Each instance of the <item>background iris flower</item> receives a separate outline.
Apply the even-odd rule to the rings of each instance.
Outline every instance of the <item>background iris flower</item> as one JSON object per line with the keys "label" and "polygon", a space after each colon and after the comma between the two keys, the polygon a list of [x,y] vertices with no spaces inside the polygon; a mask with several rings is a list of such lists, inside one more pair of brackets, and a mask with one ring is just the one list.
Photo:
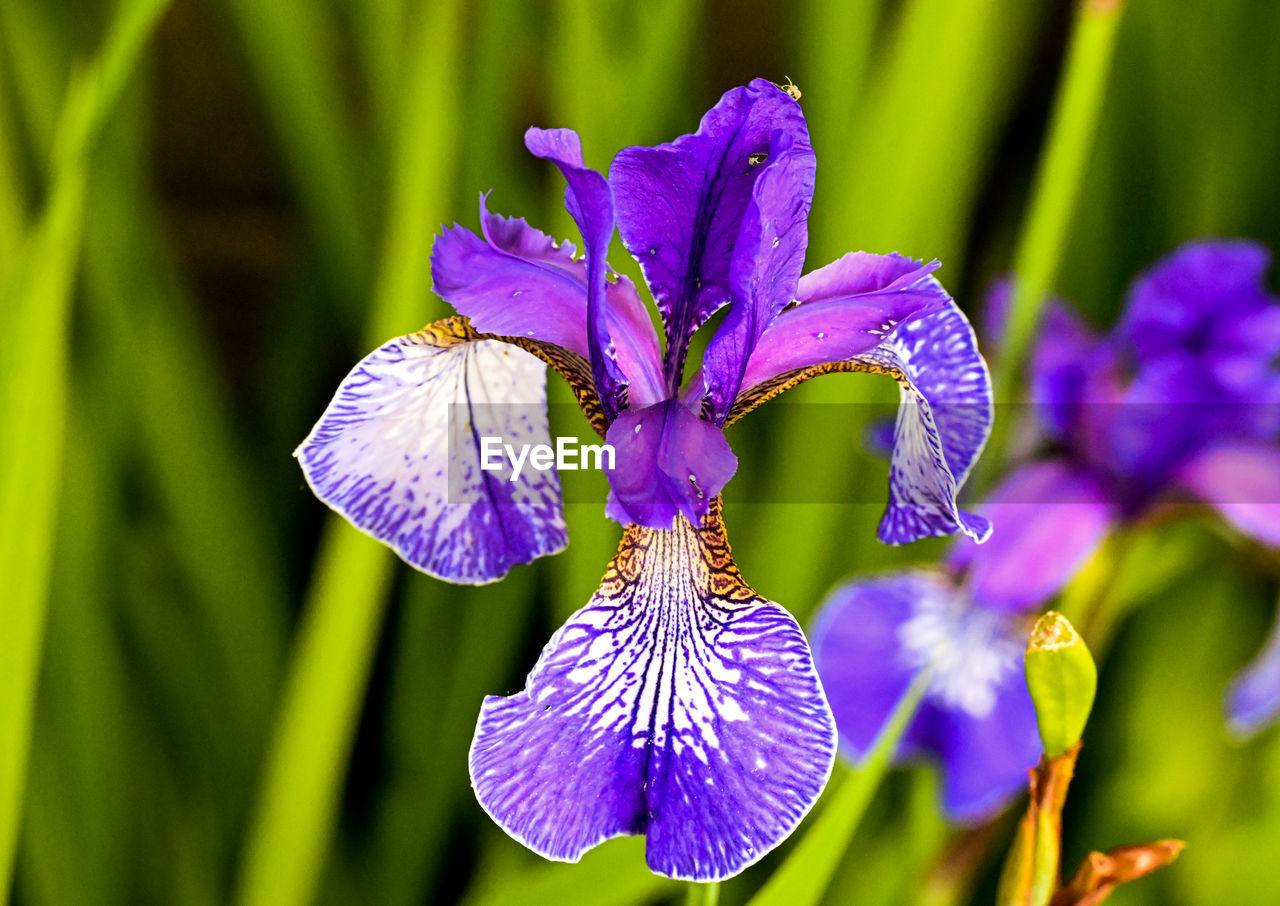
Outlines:
{"label": "background iris flower", "polygon": [[[565,531],[554,474],[526,471],[518,481],[480,468],[480,436],[549,442],[541,358],[568,380],[590,422],[617,451],[606,513],[628,527],[598,592],[553,637],[518,695],[486,698],[471,749],[471,776],[479,802],[513,836],[546,857],[571,861],[609,836],[644,833],[651,868],[674,877],[711,881],[736,874],[786,837],[822,792],[834,758],[834,726],[803,635],[787,611],[757,595],[741,578],[726,542],[717,498],[737,466],[722,429],[768,399],[814,376],[836,370],[890,373],[903,387],[881,538],[894,544],[959,531],[983,540],[990,523],[956,508],[956,494],[986,439],[991,417],[989,379],[969,324],[931,272],[938,267],[895,255],[852,253],[801,278],[816,162],[797,101],[772,83],[760,80],[725,94],[695,132],[654,148],[624,148],[605,177],[585,166],[575,132],[529,129],[525,142],[534,154],[556,163],[567,181],[566,206],[583,233],[584,259],[525,224],[480,210],[481,236],[455,225],[437,241],[432,260],[435,288],[461,314],[386,344],[357,365],[297,454],[316,495],[419,568],[453,582],[492,582],[513,566],[564,547]],[[665,353],[635,287],[604,260],[615,225],[646,276],[665,329]],[[690,339],[712,314],[728,306],[694,376],[682,383]]]}
{"label": "background iris flower", "polygon": [[[1269,256],[1256,242],[1201,239],[1172,252],[1134,280],[1121,316],[1112,331],[1097,337],[1060,301],[1049,307],[1032,359],[1033,410],[1038,430],[1054,455],[1015,469],[978,510],[1001,527],[984,547],[961,543],[951,548],[944,571],[916,570],[851,581],[834,592],[816,619],[812,637],[815,656],[847,752],[855,758],[864,753],[918,670],[932,670],[931,685],[898,753],[900,761],[929,755],[941,763],[945,806],[952,819],[964,822],[986,818],[1025,786],[1025,775],[1041,750],[1021,664],[1030,613],[1058,593],[1091,558],[1106,535],[1117,525],[1147,518],[1191,493],[1223,514],[1233,526],[1267,545],[1280,546],[1280,306],[1264,285]],[[1280,640],[1275,629],[1264,650],[1234,685],[1228,699],[1231,721],[1239,732],[1253,731],[1280,711]],[[1007,284],[995,289],[988,306],[998,334],[1008,296]]]}

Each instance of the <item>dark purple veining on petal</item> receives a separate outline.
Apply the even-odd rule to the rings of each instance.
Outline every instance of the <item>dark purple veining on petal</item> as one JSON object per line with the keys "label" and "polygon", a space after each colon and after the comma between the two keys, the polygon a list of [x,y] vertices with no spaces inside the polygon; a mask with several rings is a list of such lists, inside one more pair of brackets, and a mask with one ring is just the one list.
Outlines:
{"label": "dark purple veining on petal", "polygon": [[506,698],[486,698],[469,757],[472,782],[481,805],[511,835],[547,858],[574,862],[589,848],[613,836],[645,833],[649,867],[664,876],[701,881],[719,880],[740,872],[783,840],[806,813],[826,783],[835,754],[834,726],[800,628],[782,608],[753,594],[732,565],[720,526],[699,531],[681,518],[670,532],[631,527],[597,594],[556,633],[529,676],[525,690]]}
{"label": "dark purple veining on petal", "polygon": [[767,161],[759,165],[760,173],[755,182],[730,265],[731,300],[728,314],[709,344],[701,366],[706,395],[711,399],[711,419],[722,425],[731,410],[743,378],[748,359],[772,321],[795,299],[808,240],[807,225],[815,177],[815,156],[806,138],[778,130],[771,138]]}
{"label": "dark purple veining on petal", "polygon": [[447,582],[474,584],[496,581],[514,566],[563,549],[567,540],[556,472],[526,470],[513,482],[510,469],[497,472],[482,470],[480,435],[503,436],[509,443],[550,443],[545,406],[545,366],[526,352],[496,341],[458,342],[427,330],[391,341],[365,358],[346,378],[323,415],[296,453],[308,482],[316,495],[362,530],[393,548],[406,562]]}

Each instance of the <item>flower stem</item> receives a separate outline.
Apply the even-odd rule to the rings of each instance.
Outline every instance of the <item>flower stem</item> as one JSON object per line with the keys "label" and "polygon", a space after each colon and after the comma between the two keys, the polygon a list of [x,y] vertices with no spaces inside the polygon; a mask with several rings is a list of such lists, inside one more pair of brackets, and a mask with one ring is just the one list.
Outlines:
{"label": "flower stem", "polygon": [[750,902],[750,906],[810,906],[820,901],[874,794],[888,770],[901,739],[920,705],[931,679],[930,670],[919,673],[897,704],[869,750],[856,767],[849,769],[837,768],[836,790],[827,797],[821,813],[787,859]]}
{"label": "flower stem", "polygon": [[719,900],[720,882],[715,881],[707,883],[693,882],[689,884],[686,895],[685,906],[717,906]]}
{"label": "flower stem", "polygon": [[[996,403],[1014,402],[1022,379],[1026,358],[1045,300],[1059,269],[1082,184],[1083,171],[1092,151],[1120,20],[1126,4],[1123,0],[1080,0],[1046,145],[1038,166],[1028,210],[1015,255],[1013,295],[994,372]],[[985,458],[988,468],[998,467],[1009,431],[1002,427],[1008,420],[997,419],[997,431]]]}

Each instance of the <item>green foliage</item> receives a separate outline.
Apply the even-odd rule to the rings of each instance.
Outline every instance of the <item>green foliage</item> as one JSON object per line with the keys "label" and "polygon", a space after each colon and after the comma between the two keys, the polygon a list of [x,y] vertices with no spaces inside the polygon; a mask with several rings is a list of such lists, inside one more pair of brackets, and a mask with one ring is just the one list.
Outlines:
{"label": "green foliage", "polygon": [[1080,740],[1094,701],[1097,685],[1097,669],[1087,645],[1067,619],[1053,610],[1040,617],[1032,629],[1025,659],[1027,685],[1036,709],[1036,717],[1045,754],[1050,758],[1059,757]]}

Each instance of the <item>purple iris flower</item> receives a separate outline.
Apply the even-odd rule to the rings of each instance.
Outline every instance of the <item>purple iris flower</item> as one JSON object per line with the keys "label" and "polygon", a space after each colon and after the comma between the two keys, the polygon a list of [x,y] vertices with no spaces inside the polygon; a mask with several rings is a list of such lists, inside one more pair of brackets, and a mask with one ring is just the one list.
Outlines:
{"label": "purple iris flower", "polygon": [[[1109,527],[1112,511],[1089,484],[1075,479],[1059,463],[1047,462],[1021,468],[979,510],[1001,528],[986,546],[954,545],[941,568],[908,570],[851,580],[835,590],[821,608],[810,631],[815,660],[839,728],[842,751],[853,761],[865,754],[910,684],[923,669],[930,673],[923,701],[908,726],[895,756],[899,762],[933,759],[942,765],[944,808],[953,821],[965,825],[986,820],[1026,787],[1026,771],[1037,763],[1041,752],[1034,711],[1023,672],[1023,654],[1034,614],[1083,565]],[[1044,495],[1055,501],[1049,510],[1021,502]]]}
{"label": "purple iris flower", "polygon": [[[1113,503],[1116,519],[1136,520],[1162,501],[1191,497],[1211,506],[1237,530],[1268,546],[1280,547],[1280,305],[1265,283],[1271,256],[1264,246],[1250,241],[1214,239],[1188,242],[1136,278],[1119,321],[1109,334],[1096,339],[1060,305],[1051,308],[1034,358],[1033,381],[1045,431],[1060,447],[1076,482],[1092,482],[1099,498]],[[1227,696],[1228,723],[1242,736],[1256,731],[1280,716],[1280,622],[1259,657],[1235,680]]]}
{"label": "purple iris flower", "polygon": [[[458,226],[445,230],[433,249],[434,288],[460,314],[385,344],[357,365],[297,454],[318,497],[415,566],[449,582],[484,583],[567,544],[556,472],[484,469],[484,437],[550,444],[545,407],[545,363],[568,381],[589,421],[615,450],[606,514],[627,526],[597,594],[551,638],[520,693],[484,700],[471,751],[471,779],[481,806],[513,837],[547,858],[571,861],[606,838],[644,833],[651,869],[674,877],[706,881],[732,876],[788,836],[823,790],[835,756],[835,727],[804,636],[791,615],[747,586],[730,556],[718,495],[737,468],[723,429],[761,403],[808,378],[834,371],[874,371],[893,375],[903,390],[881,539],[894,544],[959,531],[984,539],[988,522],[957,509],[956,494],[985,441],[991,418],[989,378],[967,321],[932,274],[938,264],[857,252],[801,277],[816,162],[800,107],[783,89],[758,79],[723,96],[694,133],[667,144],[621,150],[606,177],[586,166],[574,131],[529,129],[529,151],[556,164],[568,183],[566,205],[583,235],[584,257],[518,220],[490,214],[481,198],[480,235]],[[633,282],[612,272],[605,257],[615,226],[645,275],[665,331],[662,342]],[[726,310],[693,376],[685,379],[687,352],[695,331],[720,309]]]}
{"label": "purple iris flower", "polygon": [[[902,743],[900,759],[928,756],[942,763],[946,810],[958,822],[982,821],[1025,787],[1025,770],[1035,764],[1041,750],[1021,664],[1030,615],[1071,580],[1117,522],[1137,520],[1163,502],[1191,493],[1220,511],[1233,525],[1265,543],[1280,547],[1280,371],[1280,307],[1264,287],[1269,255],[1254,243],[1214,240],[1188,243],[1136,279],[1121,317],[1111,333],[1095,337],[1059,302],[1049,307],[1032,358],[1034,408],[1040,432],[1055,447],[1052,457],[1015,469],[978,510],[1002,527],[982,548],[962,543],[952,548],[943,570],[903,572],[851,581],[834,592],[819,614],[812,634],[815,657],[845,748],[854,757],[865,751],[918,670],[932,670],[927,694]],[[1243,733],[1256,728],[1280,712],[1280,633],[1277,628],[1256,662],[1239,677],[1228,698],[1232,724]],[[997,288],[988,305],[998,323],[1007,302],[1008,285]]]}

